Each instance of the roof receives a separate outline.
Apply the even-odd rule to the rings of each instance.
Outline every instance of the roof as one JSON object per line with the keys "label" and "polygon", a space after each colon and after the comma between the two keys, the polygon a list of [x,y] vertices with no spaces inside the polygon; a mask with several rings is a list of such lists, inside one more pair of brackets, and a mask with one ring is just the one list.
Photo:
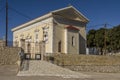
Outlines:
{"label": "roof", "polygon": [[69,13],[65,11],[70,11],[72,10],[73,12],[74,13],[69,15],[71,15],[76,14],[74,15],[78,16],[83,19],[83,22],[87,22],[86,23],[90,21],[81,13],[75,8],[72,6],[68,6],[70,7],[67,7],[53,11],[52,11],[49,13],[37,18],[30,21],[26,23],[16,27],[12,29],[13,32],[20,29],[35,23],[44,19],[46,19],[53,16],[53,15],[57,13],[57,14],[61,14],[64,15],[63,11],[64,12],[66,12],[66,15]]}
{"label": "roof", "polygon": [[16,27],[12,29],[12,31],[16,31],[17,30],[25,27],[37,22],[50,17],[53,15],[50,13],[49,13],[45,15],[32,20],[28,22]]}
{"label": "roof", "polygon": [[[64,8],[62,8],[51,12],[54,14],[55,13],[60,13],[60,14],[64,11],[65,12],[66,10],[67,12],[68,10],[67,15],[71,13],[72,12],[68,12],[71,11],[74,13],[70,15],[73,16],[71,15],[75,14],[81,18],[84,19],[85,22],[89,22],[89,19],[86,17],[74,7],[73,6],[69,6]],[[63,13],[63,14],[64,14],[65,13]]]}

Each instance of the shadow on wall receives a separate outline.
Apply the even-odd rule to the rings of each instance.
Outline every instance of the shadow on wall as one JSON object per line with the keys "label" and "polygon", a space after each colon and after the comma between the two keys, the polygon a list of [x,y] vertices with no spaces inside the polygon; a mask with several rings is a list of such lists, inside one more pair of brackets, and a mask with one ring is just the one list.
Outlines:
{"label": "shadow on wall", "polygon": [[81,35],[80,33],[79,36],[79,53],[82,54],[86,54],[86,41]]}
{"label": "shadow on wall", "polygon": [[57,21],[59,23],[68,25],[81,26],[79,25],[84,26],[85,24],[86,23],[81,23],[83,22],[73,20],[62,18],[54,16],[55,23]]}

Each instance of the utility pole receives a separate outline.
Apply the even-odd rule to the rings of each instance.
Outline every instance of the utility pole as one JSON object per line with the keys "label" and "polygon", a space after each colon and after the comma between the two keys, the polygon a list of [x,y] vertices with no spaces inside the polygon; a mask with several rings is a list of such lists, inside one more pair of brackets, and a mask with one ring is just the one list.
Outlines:
{"label": "utility pole", "polygon": [[4,45],[8,46],[8,1],[6,0],[6,33],[5,40],[6,42],[5,41],[6,44]]}
{"label": "utility pole", "polygon": [[104,27],[105,30],[104,35],[104,48],[105,52],[104,50],[104,55],[106,55],[106,46],[107,48],[106,41],[106,30],[107,24],[105,24]]}

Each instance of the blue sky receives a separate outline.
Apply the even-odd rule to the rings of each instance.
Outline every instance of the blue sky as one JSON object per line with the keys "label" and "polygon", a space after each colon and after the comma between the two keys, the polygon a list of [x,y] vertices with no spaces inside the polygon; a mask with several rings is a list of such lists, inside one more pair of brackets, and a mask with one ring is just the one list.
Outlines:
{"label": "blue sky", "polygon": [[[11,29],[26,22],[43,15],[51,11],[68,6],[68,4],[70,4],[72,5],[87,17],[90,21],[87,26],[88,28],[86,29],[90,29],[103,27],[103,25],[99,26],[93,26],[96,25],[103,24],[107,23],[112,25],[115,26],[120,24],[120,0],[8,0],[9,4],[9,40],[12,40],[12,34]],[[5,0],[0,0],[0,38],[4,38],[2,37],[5,36],[5,4]],[[18,12],[14,11],[16,10],[20,12]],[[111,27],[113,26],[107,26],[109,27],[107,28]]]}

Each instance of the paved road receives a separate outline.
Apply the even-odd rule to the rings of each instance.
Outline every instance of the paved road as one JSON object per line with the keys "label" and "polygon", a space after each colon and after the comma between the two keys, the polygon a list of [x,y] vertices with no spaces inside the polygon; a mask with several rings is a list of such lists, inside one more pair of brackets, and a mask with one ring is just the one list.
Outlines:
{"label": "paved road", "polygon": [[17,66],[15,65],[7,65],[3,66],[0,66],[0,80],[120,80],[120,73],[100,73],[86,72],[80,72],[87,75],[91,75],[91,78],[70,78],[56,77],[42,76],[38,76],[24,77],[18,77],[16,76],[17,72]]}

